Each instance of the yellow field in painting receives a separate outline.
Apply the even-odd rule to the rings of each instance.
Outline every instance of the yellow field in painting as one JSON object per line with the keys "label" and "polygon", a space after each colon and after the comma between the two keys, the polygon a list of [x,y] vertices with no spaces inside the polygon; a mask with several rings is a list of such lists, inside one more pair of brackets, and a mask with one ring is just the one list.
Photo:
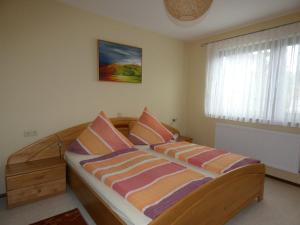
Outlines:
{"label": "yellow field in painting", "polygon": [[127,64],[123,65],[117,64],[113,64],[109,65],[100,65],[100,75],[99,73],[100,80],[109,81],[124,82],[137,83],[141,83],[142,79],[142,70],[141,66],[132,64]]}

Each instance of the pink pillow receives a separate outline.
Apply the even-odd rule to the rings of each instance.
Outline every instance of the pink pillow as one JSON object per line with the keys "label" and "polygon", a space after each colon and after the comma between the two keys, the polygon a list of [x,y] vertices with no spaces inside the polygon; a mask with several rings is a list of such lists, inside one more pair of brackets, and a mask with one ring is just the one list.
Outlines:
{"label": "pink pillow", "polygon": [[133,126],[130,131],[129,135],[129,139],[135,144],[139,145],[148,145],[162,143],[167,142],[171,140],[173,136],[173,133],[166,128],[163,124],[150,113],[146,107],[145,108],[142,114],[139,119]]}
{"label": "pink pillow", "polygon": [[80,135],[70,146],[69,151],[74,152],[80,154],[94,154],[103,155],[111,153],[115,151],[131,148],[133,147],[133,144],[120,132],[116,129],[108,118],[102,110],[97,117]]}

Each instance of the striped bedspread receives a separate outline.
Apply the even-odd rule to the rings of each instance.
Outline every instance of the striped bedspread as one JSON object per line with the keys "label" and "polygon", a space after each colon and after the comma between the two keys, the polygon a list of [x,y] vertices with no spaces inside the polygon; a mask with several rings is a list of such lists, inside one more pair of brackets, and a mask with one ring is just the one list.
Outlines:
{"label": "striped bedspread", "polygon": [[84,169],[95,176],[130,202],[135,207],[149,217],[153,219],[160,215],[164,211],[186,195],[212,179],[176,163],[152,155],[143,151],[132,148],[124,150],[117,151],[107,155],[87,160],[84,160],[80,162]]}
{"label": "striped bedspread", "polygon": [[191,143],[187,142],[175,142],[171,143],[167,143],[154,145],[150,145],[152,149],[159,153],[161,153],[180,160],[215,173],[219,174],[223,174],[233,170],[237,168],[245,166],[250,164],[259,163],[260,161],[251,158],[236,154],[224,151],[224,150],[212,148]]}

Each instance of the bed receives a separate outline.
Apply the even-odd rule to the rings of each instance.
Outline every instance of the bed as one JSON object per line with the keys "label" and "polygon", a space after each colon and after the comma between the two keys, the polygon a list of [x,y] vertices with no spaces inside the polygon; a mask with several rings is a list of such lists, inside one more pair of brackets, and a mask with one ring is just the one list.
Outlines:
{"label": "bed", "polygon": [[[94,220],[97,224],[106,225],[137,224],[141,225],[145,224],[154,225],[183,225],[187,224],[208,225],[219,225],[224,224],[241,210],[255,200],[259,201],[263,200],[265,168],[263,164],[254,164],[242,167],[222,175],[208,174],[215,177],[214,179],[192,192],[162,213],[160,216],[153,220],[145,218],[132,208],[130,206],[128,202],[117,199],[114,204],[110,200],[115,197],[106,198],[114,193],[101,193],[95,186],[99,186],[90,181],[89,176],[80,170],[76,164],[81,160],[67,153],[65,158],[68,164],[68,182],[71,188]],[[29,155],[33,152],[40,155],[50,156],[52,155],[46,152],[55,149],[59,151],[62,158],[69,146],[88,125],[90,123],[85,123],[56,133],[37,142],[17,152],[10,157],[10,163],[15,162],[22,162],[22,160],[29,160],[23,155]],[[114,126],[126,136],[128,136],[129,129],[137,119],[135,118],[118,118],[111,119]],[[168,129],[174,133],[179,133],[179,131],[165,124]]]}

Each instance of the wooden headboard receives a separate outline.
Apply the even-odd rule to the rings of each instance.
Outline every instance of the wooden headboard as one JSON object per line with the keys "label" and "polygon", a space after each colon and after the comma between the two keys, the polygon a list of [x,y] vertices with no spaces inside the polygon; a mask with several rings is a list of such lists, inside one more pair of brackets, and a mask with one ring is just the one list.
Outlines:
{"label": "wooden headboard", "polygon": [[[69,146],[91,122],[88,122],[60,131],[49,136],[41,139],[37,141],[32,144],[21,149],[10,156],[7,161],[7,164],[13,164],[27,162],[55,157],[63,157],[64,152],[68,149]],[[129,133],[131,127],[137,120],[137,118],[125,117],[118,117],[110,119],[114,126],[127,137]],[[176,133],[180,134],[178,130],[166,124],[163,124],[173,133]]]}

